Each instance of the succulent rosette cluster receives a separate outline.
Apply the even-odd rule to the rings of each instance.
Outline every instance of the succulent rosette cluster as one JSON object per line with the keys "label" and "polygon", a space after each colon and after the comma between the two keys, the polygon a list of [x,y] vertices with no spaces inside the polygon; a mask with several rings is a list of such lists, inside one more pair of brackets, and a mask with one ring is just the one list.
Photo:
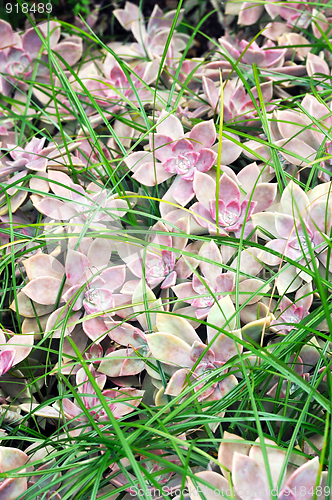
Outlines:
{"label": "succulent rosette cluster", "polygon": [[[268,4],[228,1],[224,7],[214,0],[215,14],[184,0],[182,7],[164,13],[156,4],[149,12],[131,2],[112,2],[111,37],[102,5],[74,25],[51,19],[36,25],[33,16],[15,32],[8,22],[0,19],[0,425],[0,500],[102,498],[113,500],[171,495],[176,500],[198,500],[201,488],[206,499],[263,500],[313,500],[312,488],[328,488],[328,472],[331,365],[331,247],[332,215],[331,192],[332,125],[331,98],[331,8],[327,2],[308,5],[287,0]],[[202,42],[203,23],[210,15],[222,21],[222,27]],[[196,30],[190,31],[187,23],[195,17]]]}

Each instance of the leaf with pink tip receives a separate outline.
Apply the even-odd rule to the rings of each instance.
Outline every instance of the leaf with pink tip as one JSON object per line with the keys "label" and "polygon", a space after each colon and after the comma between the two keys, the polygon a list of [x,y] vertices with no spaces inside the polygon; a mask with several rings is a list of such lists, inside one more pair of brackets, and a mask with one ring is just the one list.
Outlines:
{"label": "leaf with pink tip", "polygon": [[7,342],[7,346],[11,345],[14,348],[15,356],[13,364],[15,365],[19,363],[29,355],[32,349],[34,341],[34,335],[26,334],[27,335],[21,334],[16,334]]}
{"label": "leaf with pink tip", "polygon": [[191,350],[191,346],[190,346],[180,338],[168,333],[154,333],[146,336],[149,347],[155,359],[172,365],[190,368],[194,364],[190,357]]}
{"label": "leaf with pink tip", "polygon": [[10,478],[4,479],[0,486],[0,500],[15,500],[23,494],[27,489],[27,479],[24,477],[20,478]]}
{"label": "leaf with pink tip", "polygon": [[203,89],[208,101],[210,104],[213,110],[217,110],[217,106],[220,98],[220,95],[214,81],[204,76],[202,78]]}
{"label": "leaf with pink tip", "polygon": [[240,196],[240,190],[236,183],[226,174],[223,174],[220,180],[219,194],[219,198],[227,205],[232,202],[239,200]]}
{"label": "leaf with pink tip", "polygon": [[143,185],[151,187],[161,183],[173,176],[173,174],[166,171],[162,163],[156,162],[149,162],[144,164],[137,169],[132,177],[137,181],[143,184]]}
{"label": "leaf with pink tip", "polygon": [[230,433],[225,431],[223,435],[223,439],[219,446],[218,456],[218,460],[224,467],[230,471],[232,471],[233,463],[233,457],[235,452],[242,453],[248,455],[251,446],[245,443],[245,440],[241,437]]}
{"label": "leaf with pink tip", "polygon": [[109,268],[105,270],[100,274],[100,278],[106,282],[102,287],[108,290],[113,291],[117,289],[122,286],[125,280],[126,270],[126,265],[120,265],[118,266],[114,266]]}
{"label": "leaf with pink tip", "polygon": [[50,255],[38,253],[23,261],[24,266],[26,270],[28,278],[31,282],[35,278],[48,276],[53,277],[58,279],[62,279],[64,275],[65,269],[63,265],[56,259]]}
{"label": "leaf with pink tip", "polygon": [[104,357],[98,368],[98,372],[105,374],[110,377],[114,377],[135,375],[141,373],[145,365],[144,361],[135,354],[132,349],[119,349]]}
{"label": "leaf with pink tip", "polygon": [[60,200],[54,198],[46,197],[41,200],[33,203],[36,209],[41,213],[51,218],[58,220],[67,220],[73,217],[77,216],[77,212],[74,207]]}
{"label": "leaf with pink tip", "polygon": [[241,9],[238,16],[238,24],[245,26],[251,26],[256,23],[259,19],[264,10],[264,6],[261,4],[256,4],[249,2],[243,2],[241,5]]}
{"label": "leaf with pink tip", "polygon": [[179,338],[185,342],[189,345],[192,345],[196,341],[200,341],[199,337],[194,329],[186,319],[181,317],[174,314],[167,314],[157,313],[156,318],[156,325],[159,332],[166,332],[171,334]]}
{"label": "leaf with pink tip", "polygon": [[[282,259],[282,258],[264,250],[263,249],[259,255],[259,259],[263,262],[269,265],[276,266],[274,265],[279,265]],[[282,239],[275,239],[273,240],[268,242],[265,246],[266,249],[270,249],[280,253],[280,254],[284,255],[285,250],[286,246],[286,240]]]}
{"label": "leaf with pink tip", "polygon": [[257,204],[255,207],[253,212],[256,213],[261,212],[271,206],[274,201],[276,197],[277,191],[277,183],[272,184],[268,183],[259,183],[255,188],[251,197],[251,193],[247,193],[246,199],[251,199],[252,202],[256,202]]}
{"label": "leaf with pink tip", "polygon": [[265,473],[258,463],[253,459],[245,455],[235,452],[233,459],[233,472],[232,476],[235,492],[241,490],[241,498],[244,500],[253,500],[257,499],[257,493],[259,490],[259,497],[263,499],[269,498],[269,489]]}
{"label": "leaf with pink tip", "polygon": [[[35,302],[44,305],[54,305],[57,301],[60,290],[62,287],[62,280],[56,278],[50,277],[41,277],[33,280],[28,283],[22,290],[22,292]],[[68,285],[64,284],[63,288],[64,293],[67,289]]]}
{"label": "leaf with pink tip", "polygon": [[324,74],[329,76],[330,75],[330,71],[328,65],[325,60],[318,56],[311,53],[309,53],[307,57],[306,63],[306,67],[308,75],[312,76],[318,73]]}
{"label": "leaf with pink tip", "polygon": [[162,110],[161,114],[158,120],[156,130],[158,134],[162,134],[172,138],[173,140],[177,140],[183,137],[184,133],[182,124],[178,118],[172,114],[168,114],[165,110]]}
{"label": "leaf with pink tip", "polygon": [[93,317],[95,318],[84,319],[82,326],[85,333],[93,342],[100,343],[106,336],[108,332],[108,328],[103,319],[98,317]]}
{"label": "leaf with pink tip", "polygon": [[10,350],[8,347],[8,349],[4,348],[6,350],[3,350],[0,354],[0,376],[7,372],[13,365],[15,357],[16,354],[14,349]]}
{"label": "leaf with pink tip", "polygon": [[278,500],[286,500],[289,496],[289,491],[297,491],[297,490],[301,492],[300,497],[296,496],[296,498],[301,498],[301,500],[312,500],[312,492],[315,488],[319,469],[319,457],[314,458],[297,469],[288,479],[282,490],[279,495]]}
{"label": "leaf with pink tip", "polygon": [[86,273],[88,269],[90,264],[88,258],[83,254],[75,250],[69,249],[67,255],[65,263],[65,268],[68,281],[73,285],[78,284],[84,284],[86,281]]}
{"label": "leaf with pink tip", "polygon": [[193,187],[193,181],[187,180],[180,178],[174,190],[173,195],[175,201],[179,204],[184,207],[194,198],[195,194]]}
{"label": "leaf with pink tip", "polygon": [[166,395],[174,396],[178,396],[183,390],[186,386],[188,382],[189,374],[189,370],[184,368],[178,370],[173,374],[168,383],[165,392]]}
{"label": "leaf with pink tip", "polygon": [[0,446],[0,468],[1,474],[17,468],[22,467],[27,463],[28,457],[25,453],[20,450],[16,448],[6,447]]}
{"label": "leaf with pink tip", "polygon": [[216,131],[215,126],[213,120],[207,120],[209,121],[204,121],[195,125],[189,134],[189,138],[191,141],[195,151],[199,151],[205,148],[210,148],[214,143],[216,139]]}
{"label": "leaf with pink tip", "polygon": [[193,185],[194,191],[199,202],[203,204],[207,210],[209,208],[209,200],[215,199],[216,185],[214,180],[208,175],[196,170],[194,176],[194,181]]}
{"label": "leaf with pink tip", "polygon": [[[294,229],[294,224],[296,223],[297,219],[297,218],[291,215],[288,215],[289,212],[281,213],[276,212],[278,213],[275,213],[275,223],[276,229],[281,237],[282,238],[287,240],[290,236],[292,232]],[[294,232],[293,234],[293,235],[295,236]]]}

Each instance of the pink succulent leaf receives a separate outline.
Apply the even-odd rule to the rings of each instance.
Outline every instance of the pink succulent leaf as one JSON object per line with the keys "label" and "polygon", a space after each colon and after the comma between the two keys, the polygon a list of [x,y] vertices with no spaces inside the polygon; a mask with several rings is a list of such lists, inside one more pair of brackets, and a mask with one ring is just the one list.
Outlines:
{"label": "pink succulent leaf", "polygon": [[275,212],[275,226],[278,233],[282,238],[287,239],[289,238],[291,234],[294,229],[294,223],[296,219],[292,216],[285,213],[282,214],[277,212],[276,214]]}
{"label": "pink succulent leaf", "polygon": [[[278,500],[284,500],[289,497],[290,492],[298,490],[302,487],[301,500],[311,500],[312,496],[311,492],[315,487],[317,482],[317,478],[319,470],[319,458],[315,456],[315,458],[304,464],[295,471],[288,479],[282,490],[279,495]],[[297,495],[295,499],[299,498]]]}
{"label": "pink succulent leaf", "polygon": [[189,137],[192,142],[193,147],[195,151],[200,151],[203,149],[210,148],[214,143],[216,139],[216,131],[215,126],[213,120],[208,120],[210,121],[205,121],[198,124],[194,126],[189,134]]}
{"label": "pink succulent leaf", "polygon": [[174,396],[178,396],[183,390],[186,386],[188,381],[189,375],[189,370],[188,370],[184,368],[178,370],[173,374],[168,383],[165,392],[166,395]]}
{"label": "pink succulent leaf", "polygon": [[186,206],[194,197],[195,195],[193,187],[193,182],[190,180],[185,180],[184,176],[182,176],[179,180],[174,190],[173,195],[174,199],[182,206]]}
{"label": "pink succulent leaf", "polygon": [[194,364],[190,357],[191,347],[181,339],[173,335],[166,333],[155,333],[147,335],[147,342],[154,358],[171,365],[190,368]]}
{"label": "pink succulent leaf", "polygon": [[82,326],[84,331],[89,338],[94,342],[99,343],[105,338],[108,332],[108,328],[103,319],[99,317],[94,317],[96,318],[84,319]]}
{"label": "pink succulent leaf", "polygon": [[193,185],[194,191],[199,202],[204,205],[206,209],[209,209],[209,200],[211,200],[215,197],[216,189],[216,184],[214,180],[208,175],[200,172],[196,169],[194,176],[194,183]]}
{"label": "pink succulent leaf", "polygon": [[154,162],[149,162],[142,165],[137,169],[132,177],[137,181],[142,183],[143,185],[151,187],[161,183],[170,178],[173,174],[166,171],[162,163]]}
{"label": "pink succulent leaf", "polygon": [[160,134],[155,133],[150,135],[149,139],[150,147],[151,151],[153,151],[155,156],[160,162],[164,162],[173,155],[173,150],[174,142],[171,137]]}
{"label": "pink succulent leaf", "polygon": [[[31,281],[22,289],[23,293],[29,297],[32,300],[40,304],[47,305],[54,305],[56,302],[60,291],[62,287],[62,280],[52,277],[41,277],[35,279]],[[69,286],[65,284],[62,291],[66,292]]]}
{"label": "pink succulent leaf", "polygon": [[171,114],[170,115],[165,111],[163,110],[158,121],[156,129],[158,134],[162,134],[172,138],[174,140],[178,140],[184,136],[184,132],[183,127],[179,119],[175,116]]}
{"label": "pink succulent leaf", "polygon": [[233,471],[232,475],[235,492],[241,490],[241,492],[244,484],[246,487],[245,494],[240,496],[245,500],[256,500],[255,491],[259,491],[262,499],[269,498],[269,489],[266,477],[263,470],[255,460],[245,455],[235,452],[233,460]]}
{"label": "pink succulent leaf", "polygon": [[226,206],[230,203],[240,199],[240,190],[238,186],[236,184],[227,174],[223,174],[220,180],[219,190],[219,194],[220,198],[224,203]]}
{"label": "pink succulent leaf", "polygon": [[74,285],[77,284],[82,284],[86,282],[86,273],[88,269],[90,264],[88,258],[83,254],[75,250],[69,249],[67,255],[65,265],[66,275],[69,282]]}
{"label": "pink succulent leaf", "polygon": [[13,365],[16,353],[15,354],[15,350],[2,350],[0,353],[0,376],[6,373]]}
{"label": "pink succulent leaf", "polygon": [[246,26],[250,26],[254,24],[258,21],[264,10],[264,6],[260,4],[254,4],[250,2],[243,2],[241,6],[241,9],[239,13],[238,20],[238,24],[241,25]]}
{"label": "pink succulent leaf", "polygon": [[205,353],[201,360],[202,363],[206,362],[207,363],[214,363],[215,359],[215,357],[214,353],[212,349],[207,349],[207,346],[201,342],[195,341],[193,345],[192,345],[190,357],[191,357],[192,361],[196,362],[201,356],[205,351]]}

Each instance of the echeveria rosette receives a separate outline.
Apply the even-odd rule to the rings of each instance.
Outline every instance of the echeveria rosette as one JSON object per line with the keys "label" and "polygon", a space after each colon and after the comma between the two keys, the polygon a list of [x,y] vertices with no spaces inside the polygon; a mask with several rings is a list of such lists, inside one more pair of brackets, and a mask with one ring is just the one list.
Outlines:
{"label": "echeveria rosette", "polygon": [[[278,153],[283,159],[283,163],[287,165],[291,164],[303,167],[307,164],[313,162],[316,158],[319,151],[323,148],[322,156],[330,155],[332,150],[330,142],[324,133],[313,122],[312,117],[319,122],[324,129],[330,130],[332,126],[332,118],[329,110],[332,104],[323,104],[317,100],[314,96],[307,94],[301,102],[301,106],[306,112],[299,111],[292,109],[282,110],[278,110],[274,112],[270,121],[272,139],[275,146],[281,148]],[[246,145],[246,156],[255,160],[257,153],[268,160],[271,158],[271,152],[269,147],[252,139],[244,144]],[[330,181],[330,173],[319,170],[318,175],[319,179],[326,182]],[[326,170],[331,172],[331,160],[322,160],[319,165]],[[248,152],[247,149],[253,150],[253,153]]]}
{"label": "echeveria rosette", "polygon": [[[52,219],[66,221],[70,219],[72,223],[77,223],[81,228],[89,219],[90,229],[93,222],[95,228],[103,227],[99,223],[112,222],[116,222],[118,218],[116,214],[123,216],[128,208],[128,203],[124,200],[116,199],[116,195],[110,194],[108,190],[101,187],[94,183],[90,183],[86,189],[80,185],[73,182],[71,178],[63,172],[50,170],[45,179],[44,196],[38,195],[32,195],[31,198],[34,205],[37,210],[46,216]],[[53,197],[47,196],[49,189],[57,196]],[[63,201],[65,199],[70,201]],[[93,214],[91,218],[91,211]]]}
{"label": "echeveria rosette", "polygon": [[[332,202],[329,195],[330,182],[317,186],[307,194],[291,180],[282,194],[280,203],[275,212],[264,212],[253,214],[252,219],[255,227],[260,226],[276,237],[265,244],[265,248],[274,250],[291,259],[297,261],[305,267],[312,267],[311,258],[311,251],[318,267],[319,263],[332,270],[332,264],[327,261],[328,253],[327,244],[332,223]],[[281,270],[276,282],[280,294],[297,290],[302,283],[303,278],[307,282],[311,282],[312,278],[309,274],[292,265]],[[274,266],[280,265],[283,259],[263,250],[259,257],[264,263]],[[270,239],[260,232],[260,236],[265,240]]]}
{"label": "echeveria rosette", "polygon": [[[142,104],[153,100],[153,93],[145,87],[152,85],[157,78],[159,67],[159,61],[155,60],[151,62],[142,62],[135,66],[131,75],[131,81],[129,81],[125,73],[118,62],[112,54],[107,54],[103,67],[104,76],[96,75],[92,78],[85,79],[85,85],[96,101],[100,105],[106,107],[108,111],[114,113],[120,110],[122,106],[125,106],[128,100],[134,105],[139,105],[139,100]],[[137,97],[133,89],[136,89]]]}
{"label": "echeveria rosette", "polygon": [[215,164],[217,154],[211,148],[216,139],[216,130],[212,120],[199,123],[188,133],[184,134],[183,126],[178,118],[163,111],[158,120],[155,134],[150,134],[150,153],[142,152],[136,152],[131,154],[124,160],[126,164],[134,173],[133,178],[144,185],[153,186],[162,182],[176,175],[178,179],[173,195],[176,202],[183,206],[193,199],[194,195],[193,183],[195,171],[206,172]]}
{"label": "echeveria rosette", "polygon": [[[155,58],[160,59],[164,53],[165,48],[175,16],[178,16],[177,23],[181,21],[183,14],[183,8],[178,13],[175,9],[164,14],[158,5],[155,5],[148,22],[147,27],[144,22],[144,16],[137,5],[127,1],[124,9],[116,9],[112,12],[124,29],[130,30],[137,41],[130,45],[124,45],[114,42],[109,45],[115,52],[125,59],[140,59],[148,57],[151,61]],[[170,42],[167,54],[168,58],[175,60],[181,58],[181,52],[186,48],[189,38],[187,34],[174,32]]]}
{"label": "echeveria rosette", "polygon": [[[135,389],[131,387],[116,388],[103,390],[107,379],[106,375],[96,375],[94,368],[91,364],[89,369],[105,400],[107,405],[115,418],[117,419],[132,412],[140,403],[145,391]],[[105,410],[101,401],[96,394],[96,392],[83,368],[81,368],[76,375],[77,390],[85,407],[96,422],[108,422],[109,418]],[[63,413],[67,419],[88,423],[88,419],[85,415],[80,406],[74,403],[69,398],[63,398],[61,405],[57,401],[51,409],[60,417]],[[38,410],[34,412],[38,415]]]}
{"label": "echeveria rosette", "polygon": [[[68,251],[65,264],[65,270],[67,279],[66,283],[70,286],[63,296],[63,301],[67,303],[73,302],[73,310],[78,311],[84,308],[84,315],[97,315],[96,317],[88,318],[83,321],[83,330],[90,339],[98,343],[106,336],[109,328],[107,323],[115,313],[111,310],[122,305],[130,302],[130,297],[120,294],[112,293],[124,284],[126,273],[126,265],[108,267],[110,255],[110,248],[105,248],[104,242],[97,242],[97,250],[105,249],[103,255],[94,253],[94,248],[90,247],[88,255],[86,256],[80,252],[70,249]],[[98,273],[98,269],[102,269],[107,268]]]}
{"label": "echeveria rosette", "polygon": [[[211,327],[207,326],[207,339],[209,344],[214,341],[209,350],[204,344],[188,321],[175,315],[170,316],[157,313],[157,322],[158,332],[147,335],[146,339],[153,357],[163,363],[167,373],[173,374],[164,393],[173,396],[178,396],[187,385],[188,375],[196,383],[208,373],[208,371],[218,369],[232,357],[242,352],[242,344],[236,344],[235,340]],[[209,314],[208,319],[208,324],[217,324],[224,331],[231,331],[234,336],[241,339],[241,331],[235,331],[235,309],[229,297],[225,297],[214,305]],[[220,400],[223,396],[237,385],[237,380],[233,375],[229,375],[222,381],[206,388],[199,396],[199,400],[206,402]],[[197,384],[196,392],[202,388],[202,384]],[[199,357],[203,358],[197,363]],[[192,370],[195,364],[196,368]]]}
{"label": "echeveria rosette", "polygon": [[[171,288],[181,301],[191,304],[189,308],[182,308],[181,312],[189,316],[193,315],[196,318],[200,320],[206,318],[214,304],[224,297],[229,295],[232,300],[235,301],[235,283],[236,273],[231,271],[223,273],[222,268],[223,259],[220,250],[212,240],[209,244],[203,245],[199,252],[199,256],[201,259],[199,266],[202,273],[202,277],[194,275],[191,281],[186,281]],[[248,279],[241,274],[244,273],[254,276],[260,272],[262,268],[262,264],[257,260],[256,250],[251,248],[242,252],[240,260],[239,269],[241,273],[239,277],[239,296],[238,300],[240,305],[249,299],[248,304],[243,309],[244,314],[247,307],[258,302],[261,298],[261,294],[267,291],[268,287],[263,288],[264,282],[253,277]],[[253,295],[257,290],[262,289],[261,292]],[[214,263],[206,262],[202,259],[209,260]],[[236,269],[237,262],[234,262],[234,269]]]}
{"label": "echeveria rosette", "polygon": [[[170,235],[166,226],[160,220],[151,229],[151,233],[149,239],[149,245],[145,248],[138,242],[132,245],[130,242],[117,245],[118,253],[126,263],[129,269],[139,280],[131,280],[128,285],[132,291],[138,285],[139,281],[144,276],[149,287],[152,289],[159,285],[163,289],[168,289],[176,284],[177,280],[182,280],[188,278],[192,273],[192,268],[197,267],[198,263],[194,258],[188,257],[185,260],[181,254],[182,250],[190,251],[191,247],[187,245],[188,239]],[[189,232],[189,216],[178,222],[178,229],[188,234]],[[160,233],[154,235],[153,232]]]}
{"label": "echeveria rosette", "polygon": [[295,328],[298,323],[309,314],[309,310],[312,304],[313,300],[312,286],[311,283],[307,283],[298,290],[295,295],[295,301],[291,301],[286,295],[281,299],[279,307],[279,314],[275,313],[276,319],[272,320],[270,326],[272,331],[274,331],[280,334],[286,334]]}
{"label": "echeveria rosette", "polygon": [[[229,233],[234,233],[236,237],[241,237],[243,226],[245,223],[244,232],[244,238],[253,230],[253,225],[249,220],[252,214],[260,210],[268,208],[274,201],[276,194],[276,184],[258,182],[255,187],[255,183],[260,178],[261,173],[256,164],[251,164],[243,174],[239,173],[237,180],[241,183],[246,194],[244,196],[238,184],[229,175],[225,173],[221,176],[219,186],[219,201],[218,208],[219,214],[217,227],[216,182],[210,175],[196,171],[193,186],[198,202],[194,203],[190,209],[193,213],[196,221],[199,225],[208,229],[211,234],[217,234],[226,235]],[[247,175],[249,170],[252,175]]]}
{"label": "echeveria rosette", "polygon": [[[257,116],[255,105],[251,98],[247,93],[241,80],[234,78],[228,80],[223,90],[223,118],[224,122],[229,122],[237,119],[239,120],[252,119]],[[203,75],[202,80],[204,94],[203,98],[208,101],[210,106],[203,105],[201,108],[204,114],[208,108],[208,116],[220,113],[220,89],[213,80]],[[266,103],[266,111],[274,109],[274,105],[270,105],[273,95],[272,81],[262,83],[260,87],[262,94],[263,102]],[[255,86],[251,90],[253,96],[258,106],[260,106],[258,96],[258,91]]]}

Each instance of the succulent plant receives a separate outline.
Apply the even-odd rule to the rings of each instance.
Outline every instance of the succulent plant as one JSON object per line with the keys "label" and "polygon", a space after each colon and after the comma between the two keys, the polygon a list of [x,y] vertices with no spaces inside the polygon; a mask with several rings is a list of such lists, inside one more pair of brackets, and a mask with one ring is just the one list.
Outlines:
{"label": "succulent plant", "polygon": [[[229,474],[237,497],[246,500],[258,498],[267,499],[277,495],[278,500],[282,500],[290,496],[296,500],[305,498],[309,500],[313,499],[319,472],[319,461],[317,457],[307,462],[303,456],[293,453],[287,464],[286,469],[282,469],[286,456],[286,451],[278,447],[274,441],[264,438],[264,449],[259,437],[252,446],[238,436],[225,432],[219,448],[218,459],[223,475],[213,471],[205,471],[197,473],[195,479],[201,479],[210,483],[211,488],[196,481],[208,500],[213,497],[217,488],[221,498],[230,491]],[[191,498],[198,498],[197,488],[191,478],[187,478]],[[322,472],[320,484],[323,488],[326,484],[326,473]],[[298,469],[293,463],[299,465]]]}

